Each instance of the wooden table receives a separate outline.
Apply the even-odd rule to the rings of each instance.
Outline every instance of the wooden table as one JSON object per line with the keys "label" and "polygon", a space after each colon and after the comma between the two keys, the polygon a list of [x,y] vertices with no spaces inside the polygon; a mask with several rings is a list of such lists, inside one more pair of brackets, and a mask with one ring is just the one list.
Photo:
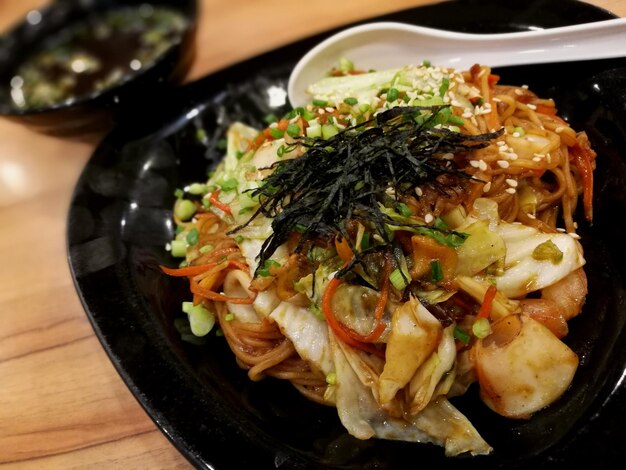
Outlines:
{"label": "wooden table", "polygon": [[[66,220],[71,194],[80,172],[94,149],[94,145],[65,141],[36,134],[15,124],[0,120],[0,277],[0,466],[4,468],[190,468],[189,464],[161,433],[136,401],[113,368],[93,331],[77,296],[68,268],[65,242]],[[433,0],[318,0],[314,2],[271,0],[203,0],[199,33],[199,53],[189,78],[193,79],[264,51],[337,25],[387,12],[427,3]],[[0,2],[0,29],[4,30],[27,11],[45,4],[43,0],[5,1]],[[626,0],[590,0],[594,4],[626,17]]]}

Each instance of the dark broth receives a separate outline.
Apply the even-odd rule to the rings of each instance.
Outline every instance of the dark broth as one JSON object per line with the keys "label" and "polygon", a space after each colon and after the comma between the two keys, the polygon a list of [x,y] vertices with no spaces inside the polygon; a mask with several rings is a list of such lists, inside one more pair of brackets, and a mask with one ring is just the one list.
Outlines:
{"label": "dark broth", "polygon": [[187,26],[187,19],[176,10],[144,4],[140,6],[122,8],[92,14],[84,20],[65,28],[43,43],[17,67],[9,85],[13,102],[19,108],[37,108],[72,101],[82,96],[109,88],[149,66],[165,51],[179,39]]}

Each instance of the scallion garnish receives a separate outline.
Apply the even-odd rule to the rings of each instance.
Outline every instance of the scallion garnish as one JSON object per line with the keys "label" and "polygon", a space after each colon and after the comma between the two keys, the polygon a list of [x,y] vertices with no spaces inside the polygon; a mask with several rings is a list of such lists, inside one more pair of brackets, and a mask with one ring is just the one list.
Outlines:
{"label": "scallion garnish", "polygon": [[393,102],[397,100],[399,95],[399,93],[397,89],[395,88],[390,88],[387,92],[387,102]]}
{"label": "scallion garnish", "polygon": [[273,260],[269,259],[266,259],[261,268],[257,268],[256,274],[262,277],[268,277],[272,274],[270,272],[271,268],[275,267],[277,268],[281,266],[281,264]]}
{"label": "scallion garnish", "polygon": [[455,326],[454,330],[453,331],[453,335],[455,339],[467,345],[470,341],[470,336],[465,330],[458,326]]}
{"label": "scallion garnish", "polygon": [[224,191],[226,192],[231,191],[237,188],[238,184],[238,180],[235,178],[231,178],[224,181],[220,184],[220,188]]}
{"label": "scallion garnish", "polygon": [[356,105],[358,102],[358,100],[356,98],[352,97],[348,97],[343,100],[345,104],[352,106]]}
{"label": "scallion garnish", "polygon": [[432,282],[437,283],[443,280],[443,272],[441,264],[439,260],[434,260],[430,262],[431,270],[431,278]]}
{"label": "scallion garnish", "polygon": [[313,99],[312,104],[315,106],[322,107],[327,106],[328,102],[325,100],[317,99]]}
{"label": "scallion garnish", "polygon": [[290,137],[294,138],[299,136],[300,134],[300,127],[294,123],[290,123],[287,127],[286,132]]}
{"label": "scallion garnish", "polygon": [[275,139],[279,139],[283,137],[284,135],[284,131],[280,129],[276,128],[270,128],[269,133],[271,137]]}
{"label": "scallion garnish", "polygon": [[404,290],[407,286],[407,282],[404,275],[400,269],[396,267],[389,276],[389,280],[395,289],[400,290],[400,291]]}
{"label": "scallion garnish", "polygon": [[186,240],[187,242],[190,246],[194,245],[198,243],[199,237],[199,233],[196,227],[193,227],[186,236]]}

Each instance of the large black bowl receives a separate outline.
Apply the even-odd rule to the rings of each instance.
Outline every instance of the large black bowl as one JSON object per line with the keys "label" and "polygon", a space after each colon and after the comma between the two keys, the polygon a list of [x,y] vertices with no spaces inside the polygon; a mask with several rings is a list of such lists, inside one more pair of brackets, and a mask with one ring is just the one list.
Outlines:
{"label": "large black bowl", "polygon": [[[0,115],[28,126],[40,132],[61,137],[85,140],[111,129],[113,124],[123,122],[131,123],[139,113],[154,105],[154,96],[161,93],[168,87],[182,80],[192,63],[195,53],[195,35],[197,19],[197,0],[100,0],[70,1],[56,0],[37,12],[32,12],[11,30],[0,37]],[[156,6],[167,6],[182,12],[188,21],[188,26],[178,40],[141,71],[129,73],[113,86],[99,91],[92,91],[79,96],[75,100],[43,107],[20,109],[13,104],[10,93],[10,79],[22,60],[49,38],[62,29],[80,22],[88,16],[114,8],[137,5],[146,3]]]}
{"label": "large black bowl", "polygon": [[[598,154],[594,226],[579,221],[586,258],[590,293],[582,314],[570,322],[570,333],[565,339],[582,360],[572,385],[563,398],[528,421],[507,420],[488,410],[478,399],[475,388],[453,403],[465,413],[496,451],[488,457],[445,459],[442,449],[433,446],[376,440],[358,441],[345,433],[334,410],[306,401],[288,383],[269,379],[253,384],[239,367],[222,338],[211,335],[203,346],[184,343],[173,325],[183,299],[188,299],[188,286],[162,274],[157,265],[174,263],[163,247],[173,236],[171,217],[174,189],[204,178],[207,170],[221,157],[218,143],[229,123],[237,119],[259,127],[266,113],[282,114],[286,106],[269,99],[282,96],[291,67],[308,49],[331,32],[302,41],[232,67],[178,90],[158,104],[162,113],[143,120],[145,127],[120,126],[101,144],[86,167],[76,188],[69,216],[68,237],[69,259],[77,290],[97,334],[121,376],[155,422],[188,459],[199,468],[265,468],[400,469],[421,467],[455,469],[563,468],[567,467],[622,468],[626,435],[626,386],[622,383],[626,372],[626,248],[620,226],[626,215],[626,124],[626,63],[623,59],[497,69],[502,83],[525,84],[542,96],[555,98],[559,111],[576,129],[586,130]],[[607,19],[609,13],[585,4],[559,0],[466,0],[407,10],[380,18],[469,32],[499,32]],[[204,144],[195,137],[198,126],[207,129]]]}

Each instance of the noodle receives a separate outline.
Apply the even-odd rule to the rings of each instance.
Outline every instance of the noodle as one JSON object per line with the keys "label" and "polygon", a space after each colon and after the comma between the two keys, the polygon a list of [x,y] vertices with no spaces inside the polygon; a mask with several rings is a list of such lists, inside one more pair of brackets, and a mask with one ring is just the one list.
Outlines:
{"label": "noodle", "polygon": [[[321,98],[259,133],[238,123],[229,132],[230,153],[195,201],[194,217],[173,217],[180,231],[172,243],[185,243],[183,267],[167,273],[188,277],[194,305],[187,310],[191,322],[214,317],[238,363],[254,382],[269,376],[289,382],[310,401],[338,407],[345,426],[357,437],[386,436],[372,416],[387,412],[387,423],[406,440],[422,441],[422,435],[405,435],[407,422],[426,434],[432,408],[448,406],[442,397],[463,392],[472,382],[479,381],[481,397],[494,411],[511,418],[527,417],[558,398],[571,377],[545,377],[535,386],[544,399],[530,408],[518,405],[512,388],[498,389],[518,378],[491,357],[509,354],[508,347],[522,347],[526,354],[547,354],[572,375],[578,359],[559,339],[567,333],[567,320],[581,312],[587,290],[574,216],[580,195],[590,221],[595,155],[584,132],[577,132],[558,116],[553,100],[539,98],[525,86],[501,86],[489,67],[476,65],[463,74],[424,65],[398,73],[413,73],[413,88],[425,76],[436,77],[438,87],[427,82],[429,93],[385,85],[366,108],[354,98],[316,92]],[[374,177],[360,160],[376,157],[396,144],[390,139],[383,152],[364,138],[347,142],[346,169],[324,181],[321,165],[306,172],[305,157],[317,151],[324,155],[341,152],[342,138],[368,133],[359,126],[376,128],[378,139],[386,139],[386,132],[404,136],[404,125],[439,139],[428,162],[441,162],[441,173],[425,177],[433,167],[394,168],[393,160],[402,150],[391,150],[383,169],[389,169],[393,183],[378,192]],[[301,198],[312,201],[330,187],[321,207],[303,209],[304,215],[283,232],[280,225],[298,212],[292,204]],[[334,227],[325,211],[339,210],[353,198],[374,196],[379,199],[369,207],[359,202]],[[468,424],[459,424],[470,453],[487,453],[491,449]],[[296,191],[273,198],[291,178],[266,179],[299,164],[305,173],[292,177]],[[531,348],[500,320],[530,331],[538,343]],[[411,171],[421,175],[413,186],[399,182]],[[348,179],[365,167],[363,179]],[[549,366],[529,376],[553,373]],[[349,157],[360,150],[363,156],[350,163]],[[447,448],[449,440],[429,437]],[[570,300],[564,313],[561,292]],[[468,142],[453,140],[459,132]],[[447,116],[433,125],[439,114]],[[316,147],[321,138],[329,142]]]}

